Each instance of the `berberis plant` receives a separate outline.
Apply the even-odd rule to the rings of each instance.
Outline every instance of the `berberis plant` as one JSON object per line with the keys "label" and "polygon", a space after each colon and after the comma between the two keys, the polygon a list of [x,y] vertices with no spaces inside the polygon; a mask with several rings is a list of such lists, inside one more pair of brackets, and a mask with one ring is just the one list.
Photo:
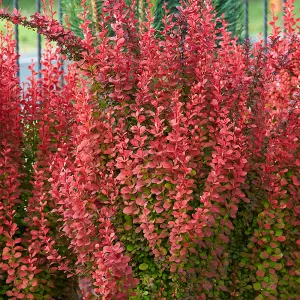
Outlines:
{"label": "berberis plant", "polygon": [[[51,40],[57,41],[57,48],[49,42],[42,58],[42,75],[39,79],[33,68],[29,82],[20,87],[17,76],[17,59],[11,26],[7,25],[7,32],[0,35],[0,249],[0,293],[2,299],[140,299],[299,299],[300,269],[299,235],[300,193],[300,46],[299,23],[293,16],[293,0],[286,0],[283,32],[277,25],[275,16],[271,23],[273,30],[266,46],[261,40],[250,47],[248,43],[240,46],[228,31],[226,21],[216,16],[210,1],[190,0],[183,2],[176,15],[165,14],[162,30],[154,29],[149,6],[148,17],[143,21],[136,21],[133,5],[129,8],[123,0],[104,0],[98,35],[93,37],[85,8],[82,14],[84,38],[80,39],[53,19],[53,13],[36,14],[30,19],[23,18],[17,10],[11,13],[1,9],[1,17],[14,23],[36,29]],[[67,73],[63,75],[60,57],[71,59]]]}

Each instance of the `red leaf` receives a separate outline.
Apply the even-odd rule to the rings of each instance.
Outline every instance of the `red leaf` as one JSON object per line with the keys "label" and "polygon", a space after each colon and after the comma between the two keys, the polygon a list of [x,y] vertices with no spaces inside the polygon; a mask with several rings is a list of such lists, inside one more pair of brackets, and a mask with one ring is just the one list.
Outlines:
{"label": "red leaf", "polygon": [[133,208],[130,206],[128,206],[123,209],[123,213],[129,215],[133,214]]}
{"label": "red leaf", "polygon": [[218,101],[215,99],[214,98],[211,102],[211,103],[213,106],[217,106],[218,105]]}
{"label": "red leaf", "polygon": [[234,227],[231,221],[230,220],[226,220],[225,225],[232,230],[234,230]]}
{"label": "red leaf", "polygon": [[275,239],[281,242],[284,242],[286,239],[286,237],[284,236],[280,236]]}
{"label": "red leaf", "polygon": [[7,291],[6,294],[6,295],[10,297],[14,295],[15,294],[11,291]]}
{"label": "red leaf", "polygon": [[294,185],[296,186],[300,186],[300,182],[297,178],[297,177],[293,175],[292,177],[291,175],[291,178],[293,182]]}
{"label": "red leaf", "polygon": [[14,255],[15,258],[17,258],[21,257],[22,254],[20,252],[16,252]]}
{"label": "red leaf", "polygon": [[22,299],[26,296],[22,293],[19,293],[17,296],[18,299]]}
{"label": "red leaf", "polygon": [[122,46],[124,44],[125,40],[124,38],[121,38],[117,40],[117,46]]}
{"label": "red leaf", "polygon": [[263,270],[257,270],[256,273],[257,276],[260,277],[264,277],[265,273]]}

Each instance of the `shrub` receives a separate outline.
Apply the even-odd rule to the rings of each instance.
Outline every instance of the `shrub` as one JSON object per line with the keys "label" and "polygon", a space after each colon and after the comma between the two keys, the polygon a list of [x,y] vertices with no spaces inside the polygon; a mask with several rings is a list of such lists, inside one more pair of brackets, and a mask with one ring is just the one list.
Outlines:
{"label": "shrub", "polygon": [[[34,15],[29,21],[15,11],[12,15],[2,9],[1,16],[16,23],[37,29],[48,38],[58,42],[57,49],[49,43],[42,59],[42,76],[37,80],[33,67],[29,83],[20,88],[16,77],[17,65],[12,30],[0,35],[0,116],[1,128],[0,185],[1,190],[0,225],[0,294],[11,299],[66,299],[74,297],[78,289],[84,299],[261,299],[298,299],[299,272],[300,126],[299,89],[300,70],[299,23],[293,16],[293,0],[286,1],[283,33],[272,17],[273,32],[265,46],[261,40],[250,47],[248,43],[241,45],[228,33],[226,20],[217,18],[209,1],[189,0],[176,14],[165,17],[162,31],[153,30],[151,17],[139,25],[135,19],[134,11],[122,1],[105,0],[97,37],[92,36],[89,21],[83,22],[84,39],[81,40],[52,20],[53,15]],[[61,51],[74,60],[68,67],[68,71],[63,77],[60,57]],[[86,21],[86,9],[81,18]]]}

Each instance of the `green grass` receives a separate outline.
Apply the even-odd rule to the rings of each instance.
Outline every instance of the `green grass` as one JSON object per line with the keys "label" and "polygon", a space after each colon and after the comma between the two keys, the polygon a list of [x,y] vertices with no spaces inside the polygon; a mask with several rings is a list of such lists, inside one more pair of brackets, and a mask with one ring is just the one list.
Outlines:
{"label": "green grass", "polygon": [[[262,0],[249,0],[249,33],[252,37],[256,37],[261,33],[263,33],[264,21],[263,22],[264,12],[264,5]],[[295,8],[296,16],[300,18],[300,1],[296,0],[295,3]],[[277,16],[279,17],[278,23],[281,27],[282,25],[282,18],[281,20],[282,15]],[[271,26],[268,26],[268,34],[270,34],[271,30]],[[271,19],[271,12],[269,12],[269,22]]]}
{"label": "green grass", "polygon": [[[19,43],[20,52],[23,53],[30,53],[35,52],[35,51],[37,47],[37,35],[35,31],[19,26],[19,37],[20,45]],[[21,14],[28,17],[35,13],[36,11],[36,1],[34,0],[19,0],[19,7],[21,11]],[[3,0],[2,3],[3,3],[3,7],[8,7],[10,12],[13,8],[13,0]],[[5,26],[5,22],[4,21],[0,21],[0,30],[3,31]],[[57,6],[57,1],[54,0],[55,6],[56,8]],[[44,44],[45,40],[42,36],[42,43]]]}
{"label": "green grass", "polygon": [[[258,34],[263,32],[263,17],[264,13],[263,2],[262,0],[249,0],[249,30],[250,36],[254,37],[254,38],[258,36]],[[21,53],[32,52],[36,49],[37,45],[37,36],[35,32],[19,26],[20,47]],[[19,6],[23,15],[30,16],[36,11],[35,0],[19,0]],[[300,18],[300,1],[297,0],[295,4],[296,10],[296,15]],[[13,0],[3,0],[3,6],[12,8],[12,4]],[[3,30],[4,26],[4,22],[0,20],[0,30]],[[268,30],[270,34],[271,29],[269,25]],[[54,3],[57,4],[57,1],[54,0]],[[280,26],[283,23],[279,22]],[[235,0],[238,1],[244,1],[242,0]]]}

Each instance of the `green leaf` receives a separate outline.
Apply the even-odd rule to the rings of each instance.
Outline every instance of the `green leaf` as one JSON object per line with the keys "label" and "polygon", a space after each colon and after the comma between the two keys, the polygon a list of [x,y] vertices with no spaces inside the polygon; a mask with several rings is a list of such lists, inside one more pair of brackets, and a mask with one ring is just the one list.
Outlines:
{"label": "green leaf", "polygon": [[254,283],[253,286],[254,290],[258,291],[261,290],[261,284],[258,282]]}
{"label": "green leaf", "polygon": [[172,184],[168,182],[164,185],[166,189],[171,190],[172,188]]}
{"label": "green leaf", "polygon": [[134,248],[134,245],[130,244],[126,246],[127,251],[131,252]]}
{"label": "green leaf", "polygon": [[143,263],[139,265],[139,269],[143,271],[147,270],[148,268],[148,264],[144,263]]}
{"label": "green leaf", "polygon": [[192,176],[196,175],[196,170],[191,170],[190,175],[192,175]]}

